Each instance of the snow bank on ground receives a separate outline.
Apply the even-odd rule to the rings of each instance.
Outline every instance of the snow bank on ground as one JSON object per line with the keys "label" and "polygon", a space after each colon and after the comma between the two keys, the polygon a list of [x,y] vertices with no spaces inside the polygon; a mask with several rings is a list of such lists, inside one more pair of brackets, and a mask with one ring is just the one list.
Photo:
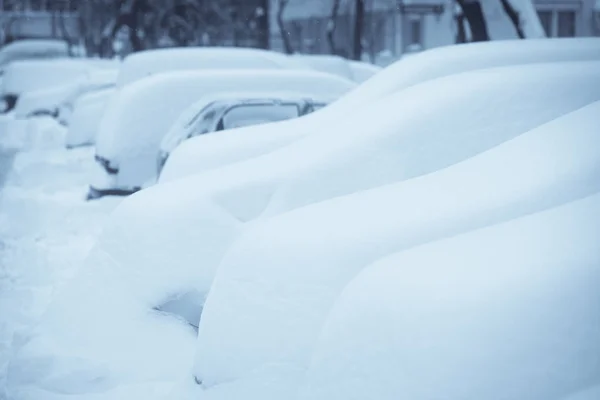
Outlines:
{"label": "snow bank on ground", "polygon": [[283,54],[267,50],[244,48],[220,47],[206,47],[202,48],[176,48],[152,50],[137,52],[126,57],[122,64],[117,87],[122,87],[145,77],[164,72],[188,70],[227,69],[307,69],[302,64]]}
{"label": "snow bank on ground", "polygon": [[84,201],[91,168],[95,166],[92,149],[83,149],[69,152],[64,149],[64,128],[49,118],[34,118],[26,121],[30,131],[15,132],[11,130],[0,136],[0,148],[12,148],[11,152],[18,150],[12,162],[1,155],[0,169],[6,167],[6,176],[0,180],[3,185],[0,189],[0,389],[0,397],[5,386],[7,357],[12,353],[13,337],[18,342],[27,338],[30,330],[50,303],[52,297],[74,273],[91,248],[106,216],[121,199],[109,198],[90,203]]}
{"label": "snow bank on ground", "polygon": [[396,399],[406,396],[412,399],[450,398],[471,399],[533,399],[564,398],[598,383],[600,348],[600,320],[596,317],[600,311],[600,254],[597,250],[597,239],[600,235],[600,195],[596,195],[540,213],[417,248],[388,258],[368,268],[349,285],[337,301],[320,336],[310,369],[307,388],[302,399]]}
{"label": "snow bank on ground", "polygon": [[286,213],[248,229],[235,243],[221,264],[202,314],[195,374],[209,387],[273,365],[280,369],[302,370],[307,367],[314,342],[334,300],[345,285],[364,267],[378,258],[396,251],[514,218],[581,198],[600,190],[600,149],[593,149],[600,117],[600,101],[524,134],[489,151],[447,168],[412,180],[315,204]]}
{"label": "snow bank on ground", "polygon": [[335,76],[314,71],[268,70],[241,70],[213,71],[181,71],[161,74],[138,81],[120,89],[115,99],[109,103],[101,123],[96,140],[97,154],[119,166],[118,187],[130,188],[143,186],[146,182],[155,180],[157,171],[156,167],[160,142],[180,113],[187,107],[203,96],[227,91],[246,92],[279,90],[292,91],[308,95],[339,96],[355,87],[353,82]]}
{"label": "snow bank on ground", "polygon": [[115,93],[117,89],[111,88],[109,89],[99,90],[82,96],[75,101],[73,108],[73,113],[69,121],[68,132],[65,141],[66,147],[74,147],[94,144],[96,134],[108,103]]}
{"label": "snow bank on ground", "polygon": [[64,142],[65,134],[65,129],[54,119],[50,117],[35,117],[23,120],[14,119],[12,115],[1,117],[3,121],[0,133],[0,147],[22,150],[22,151],[36,149],[40,150],[45,149],[51,149],[55,148]]}
{"label": "snow bank on ground", "polygon": [[[242,145],[227,149],[228,140],[223,137],[222,151],[210,159],[196,156],[196,152],[203,156],[203,141],[195,138],[189,141],[181,151],[171,157],[165,169],[165,180],[170,180],[238,161],[243,161],[261,154],[266,154],[275,149],[291,143],[308,134],[322,135],[327,133],[331,126],[337,126],[340,122],[352,117],[355,110],[363,110],[379,99],[425,81],[458,73],[487,68],[514,65],[573,60],[591,60],[598,59],[600,52],[600,42],[596,39],[555,39],[551,40],[502,41],[443,47],[426,51],[402,60],[383,70],[367,83],[360,86],[325,108],[305,117],[276,124],[265,125],[261,128],[251,127],[228,132],[242,137],[247,133],[248,139],[240,139],[247,142],[256,136],[256,142],[247,153]],[[222,155],[224,162],[218,162]],[[214,137],[211,141],[219,141]],[[357,114],[354,118],[361,117]]]}

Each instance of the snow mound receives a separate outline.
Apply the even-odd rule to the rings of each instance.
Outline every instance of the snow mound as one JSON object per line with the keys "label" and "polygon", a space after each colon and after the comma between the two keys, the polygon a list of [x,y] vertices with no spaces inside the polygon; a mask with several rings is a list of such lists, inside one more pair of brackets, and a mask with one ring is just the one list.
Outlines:
{"label": "snow mound", "polygon": [[207,47],[205,48],[178,48],[151,50],[137,52],[126,57],[122,64],[117,87],[121,87],[148,76],[160,73],[179,70],[224,69],[307,69],[300,63],[296,62],[290,57],[275,52],[259,49],[215,47]]}
{"label": "snow mound", "polygon": [[67,147],[74,147],[94,144],[97,131],[100,124],[108,103],[115,93],[116,89],[110,88],[92,92],[82,96],[75,101],[73,108],[73,113],[69,122],[68,131],[65,143]]}
{"label": "snow mound", "polygon": [[414,399],[448,398],[457,399],[533,399],[563,398],[599,383],[600,325],[597,315],[600,311],[600,254],[597,250],[597,239],[600,235],[600,195],[596,195],[560,207],[403,252],[371,265],[349,285],[338,299],[321,333],[313,355],[306,388],[301,399],[397,399],[403,397]]}
{"label": "snow mound", "polygon": [[96,140],[97,155],[112,161],[119,167],[118,182],[119,187],[140,187],[148,181],[156,179],[156,166],[160,142],[180,113],[187,107],[203,96],[215,93],[233,91],[240,92],[261,90],[265,91],[276,90],[294,91],[308,95],[338,96],[355,87],[353,82],[334,76],[313,71],[267,70],[231,70],[227,71],[182,71],[166,73],[140,80],[119,90],[118,95],[108,106],[102,120]]}
{"label": "snow mound", "polygon": [[600,101],[548,123],[466,161],[415,179],[303,207],[257,224],[246,230],[234,244],[220,265],[202,315],[195,374],[209,386],[245,376],[255,370],[275,365],[279,368],[303,369],[307,367],[313,345],[335,299],[344,286],[366,265],[390,253],[500,222],[579,199],[600,190],[600,149],[592,149],[597,139],[597,127],[600,122]]}
{"label": "snow mound", "polygon": [[[331,126],[352,117],[354,110],[362,110],[370,106],[373,102],[417,84],[430,80],[454,74],[493,67],[564,61],[589,60],[598,60],[600,52],[600,39],[554,39],[551,40],[502,41],[443,47],[425,51],[397,62],[381,71],[367,83],[361,85],[325,108],[302,118],[258,127],[250,127],[228,132],[240,137],[241,145],[237,146],[234,141],[221,135],[210,140],[214,142],[223,140],[214,156],[204,157],[204,141],[199,138],[192,138],[178,151],[173,154],[165,167],[163,180],[171,180],[198,172],[265,154],[291,143],[308,134],[322,135],[327,133]],[[253,138],[257,138],[255,143],[250,143]]]}

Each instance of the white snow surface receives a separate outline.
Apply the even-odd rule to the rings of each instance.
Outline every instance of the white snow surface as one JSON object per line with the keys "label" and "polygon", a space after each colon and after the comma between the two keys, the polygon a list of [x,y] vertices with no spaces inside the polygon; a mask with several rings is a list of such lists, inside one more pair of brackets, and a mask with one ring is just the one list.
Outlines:
{"label": "white snow surface", "polygon": [[152,50],[137,52],[126,57],[122,64],[117,87],[121,87],[148,76],[160,73],[181,70],[222,69],[307,69],[304,65],[285,55],[271,51],[258,49],[222,47],[207,47],[203,48],[176,48]]}
{"label": "white snow surface", "polygon": [[220,71],[181,71],[166,73],[146,78],[121,88],[114,99],[109,103],[101,122],[96,139],[97,154],[111,161],[119,167],[117,186],[127,188],[140,187],[149,182],[155,181],[157,172],[156,164],[160,142],[180,113],[187,107],[202,97],[215,93],[234,91],[238,92],[264,90],[282,90],[299,92],[308,95],[339,96],[356,86],[353,82],[335,76],[314,71],[278,70],[232,70]]}
{"label": "white snow surface", "polygon": [[[163,137],[159,147],[161,151],[171,153],[183,140],[187,140],[187,136],[195,126],[194,120],[207,110],[205,108],[215,102],[229,103],[232,104],[253,100],[268,100],[272,99],[282,101],[296,101],[305,99],[309,99],[327,104],[336,99],[334,96],[307,96],[306,93],[300,93],[287,91],[257,91],[255,92],[224,92],[212,95],[204,96],[181,112],[169,129],[168,133]],[[275,108],[273,118],[276,118],[277,107]],[[251,117],[254,113],[249,111]]]}
{"label": "white snow surface", "polygon": [[11,63],[4,68],[3,89],[3,93],[20,94],[29,91],[39,90],[67,84],[80,77],[84,76],[91,67],[84,59],[52,59],[50,60],[39,60],[17,61]]}
{"label": "white snow surface", "polygon": [[309,67],[319,71],[336,75],[350,80],[354,80],[353,70],[350,68],[349,61],[340,56],[330,55],[297,54],[294,54],[292,57],[300,62],[305,64]]}
{"label": "white snow surface", "polygon": [[96,91],[83,95],[74,102],[73,109],[73,113],[69,121],[68,130],[65,141],[66,147],[74,147],[94,144],[97,132],[108,103],[112,99],[116,92],[116,88],[109,88]]}
{"label": "white snow surface", "polygon": [[54,40],[46,39],[42,40],[31,39],[19,40],[0,47],[0,68],[11,62],[22,60],[33,59],[58,58],[67,57],[68,53],[68,44],[63,40]]}
{"label": "white snow surface", "polygon": [[[256,127],[249,127],[228,131],[229,136],[215,136],[211,138],[193,138],[185,142],[173,153],[161,174],[161,181],[168,181],[194,173],[245,160],[273,151],[309,134],[327,134],[331,126],[336,126],[356,114],[375,101],[411,86],[433,79],[458,73],[487,68],[505,66],[559,61],[596,60],[600,59],[600,39],[571,39],[533,40],[522,41],[501,41],[444,47],[428,50],[397,62],[384,69],[366,83],[361,85],[325,108],[302,118]],[[203,150],[208,146],[215,146],[215,152],[212,156]],[[210,145],[205,144],[205,139],[210,141]]]}
{"label": "white snow surface", "polygon": [[88,203],[84,200],[90,167],[95,165],[91,148],[69,152],[63,149],[65,130],[50,118],[33,118],[27,121],[27,130],[13,131],[14,125],[0,135],[0,398],[17,398],[5,393],[6,375],[8,358],[15,350],[14,344],[26,339],[53,296],[73,274],[93,244],[101,228],[101,221],[121,199],[106,198],[99,202]]}
{"label": "white snow surface", "polygon": [[78,98],[86,93],[109,88],[114,86],[117,78],[118,70],[114,69],[104,68],[105,69],[90,70],[83,74],[75,77],[69,82],[64,84],[43,89],[24,92],[19,98],[15,106],[15,118],[27,118],[29,114],[35,111],[42,110],[52,111],[61,108],[61,117],[67,121],[68,117],[65,113],[65,108],[72,108],[74,103]]}
{"label": "white snow surface", "polygon": [[335,299],[350,280],[370,263],[391,253],[563,204],[600,191],[600,150],[592,148],[597,140],[597,128],[600,123],[600,101],[541,126],[463,162],[418,178],[318,203],[280,215],[248,228],[234,244],[221,264],[203,311],[200,329],[195,374],[208,387],[246,377],[256,371],[286,370],[300,372],[307,368],[314,343]]}
{"label": "white snow surface", "polygon": [[[392,114],[399,120],[374,123],[370,113],[362,114],[364,127],[352,120],[328,136],[310,137],[270,155],[213,172],[155,186],[127,198],[111,215],[96,245],[77,276],[70,282],[42,320],[33,339],[18,353],[13,366],[16,371],[29,370],[19,381],[32,387],[44,387],[51,391],[83,394],[92,390],[104,391],[119,385],[185,374],[185,367],[191,362],[194,337],[186,324],[167,316],[158,316],[152,309],[173,295],[197,290],[201,298],[211,286],[216,267],[246,222],[256,217],[264,210],[277,186],[286,181],[305,183],[312,177],[327,186],[331,175],[319,176],[337,165],[347,166],[349,179],[342,180],[335,194],[340,195],[403,180],[448,166],[487,150],[533,128],[594,101],[599,97],[590,93],[599,80],[596,63],[573,63],[487,70],[442,79],[409,89],[372,108],[381,115]],[[238,377],[237,370],[224,359],[217,359],[207,373],[207,385]],[[324,200],[333,193],[320,191],[317,196],[308,195],[278,206],[280,212],[311,201]],[[418,106],[427,93],[456,92],[459,87],[463,90],[461,99],[429,96],[427,109]],[[297,373],[281,367],[272,379],[293,383]],[[252,380],[258,389],[271,385],[263,377]],[[45,367],[33,368],[40,360],[51,360]],[[407,109],[404,119],[397,118],[397,109]],[[470,105],[477,104],[479,109],[461,107],[461,103]],[[365,153],[379,162],[365,162]],[[258,376],[273,369],[253,370]],[[143,338],[136,334],[141,328],[147,333]],[[353,168],[363,169],[369,173],[357,174]],[[465,93],[464,87],[474,87],[471,93]],[[408,157],[418,148],[418,156]],[[410,104],[421,113],[411,112]],[[243,360],[242,369],[250,364]],[[440,127],[453,127],[450,132]]]}
{"label": "white snow surface", "polygon": [[374,398],[388,400],[406,397],[416,400],[438,398],[474,400],[479,399],[595,399],[600,378],[600,321],[597,316],[600,311],[600,256],[596,242],[600,234],[600,195],[596,194],[556,208],[402,252],[368,267],[345,288],[328,317],[313,354],[306,387],[300,399],[326,400]]}
{"label": "white snow surface", "polygon": [[349,61],[349,65],[353,75],[353,80],[356,82],[361,83],[369,79],[382,70],[382,68],[378,66],[369,63],[357,61]]}

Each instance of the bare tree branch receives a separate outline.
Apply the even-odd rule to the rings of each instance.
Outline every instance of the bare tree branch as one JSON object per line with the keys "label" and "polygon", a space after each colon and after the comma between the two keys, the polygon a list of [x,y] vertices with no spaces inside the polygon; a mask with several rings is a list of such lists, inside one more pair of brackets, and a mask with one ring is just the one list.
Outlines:
{"label": "bare tree branch", "polygon": [[283,19],[283,15],[286,8],[290,0],[278,0],[277,21],[281,37],[283,42],[284,50],[286,54],[293,54],[294,50],[291,44],[289,37],[289,33],[285,27]]}

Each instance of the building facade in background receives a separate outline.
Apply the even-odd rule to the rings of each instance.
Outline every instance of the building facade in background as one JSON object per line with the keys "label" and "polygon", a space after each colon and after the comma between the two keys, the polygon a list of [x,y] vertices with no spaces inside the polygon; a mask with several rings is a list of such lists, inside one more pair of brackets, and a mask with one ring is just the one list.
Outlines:
{"label": "building facade in background", "polygon": [[[457,32],[457,7],[454,0],[364,0],[366,8],[363,39],[364,58],[383,64],[390,62],[403,54],[455,43]],[[282,15],[284,32],[294,52],[322,54],[332,54],[332,44],[337,54],[346,55],[351,54],[354,25],[353,5],[355,0],[340,0],[333,36],[327,34],[332,25],[332,7],[335,0],[289,0]],[[0,0],[0,44],[19,38],[77,38],[80,34],[78,12],[86,0]],[[231,29],[218,30],[206,44],[265,47],[266,43],[275,50],[283,50],[284,46],[278,19],[278,10],[282,0],[227,0],[222,10],[238,21]],[[600,36],[600,0],[533,0],[541,24],[549,37]],[[516,38],[516,33],[510,24],[499,0],[481,0],[491,39],[503,39]]]}
{"label": "building facade in background", "polygon": [[78,6],[85,0],[0,0],[0,44],[23,38],[63,38],[76,36],[78,32],[77,13]]}
{"label": "building facade in background", "polygon": [[[421,50],[455,43],[457,32],[456,18],[459,10],[454,0],[365,0],[366,12],[365,29],[363,43],[364,57],[385,65],[387,58],[395,59],[403,54]],[[331,24],[331,13],[334,0],[290,0],[283,12],[284,30],[288,37],[295,52],[331,54],[331,44],[327,37],[327,31]],[[538,16],[548,37],[600,36],[600,0],[533,0]],[[509,22],[500,0],[481,0],[491,39],[506,39],[517,38],[516,31]],[[341,0],[334,35],[335,46],[345,49],[351,48],[351,41],[354,24],[353,7],[354,0]],[[276,49],[283,48],[280,28],[276,16],[279,0],[271,0],[271,46]]]}

